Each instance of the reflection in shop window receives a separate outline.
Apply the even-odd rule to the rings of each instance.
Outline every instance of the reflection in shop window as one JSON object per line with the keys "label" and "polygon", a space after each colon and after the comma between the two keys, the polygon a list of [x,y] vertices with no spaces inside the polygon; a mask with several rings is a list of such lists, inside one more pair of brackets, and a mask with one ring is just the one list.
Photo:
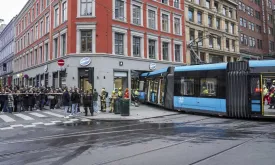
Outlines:
{"label": "reflection in shop window", "polygon": [[201,88],[200,95],[203,96],[216,96],[217,83],[217,79],[213,78],[204,78],[200,80],[200,88],[201,86],[200,90]]}

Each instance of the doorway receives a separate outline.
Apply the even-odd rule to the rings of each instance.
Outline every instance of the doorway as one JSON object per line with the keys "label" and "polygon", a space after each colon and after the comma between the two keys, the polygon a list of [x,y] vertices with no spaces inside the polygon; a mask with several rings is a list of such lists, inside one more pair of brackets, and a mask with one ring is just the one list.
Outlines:
{"label": "doorway", "polygon": [[125,91],[126,88],[128,88],[128,76],[127,72],[114,72],[114,90],[116,91],[120,88],[123,90],[121,91]]}
{"label": "doorway", "polygon": [[78,69],[79,81],[79,88],[83,91],[88,91],[86,90],[90,91],[91,90],[93,86],[92,85],[89,81],[89,68],[80,68]]}

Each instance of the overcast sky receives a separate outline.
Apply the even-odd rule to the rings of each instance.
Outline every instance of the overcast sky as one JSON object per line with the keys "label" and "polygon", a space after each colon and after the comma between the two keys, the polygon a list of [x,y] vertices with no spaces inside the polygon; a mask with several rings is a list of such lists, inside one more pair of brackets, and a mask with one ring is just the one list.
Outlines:
{"label": "overcast sky", "polygon": [[7,24],[8,24],[11,19],[19,13],[28,0],[0,0],[0,19],[4,19],[4,23]]}

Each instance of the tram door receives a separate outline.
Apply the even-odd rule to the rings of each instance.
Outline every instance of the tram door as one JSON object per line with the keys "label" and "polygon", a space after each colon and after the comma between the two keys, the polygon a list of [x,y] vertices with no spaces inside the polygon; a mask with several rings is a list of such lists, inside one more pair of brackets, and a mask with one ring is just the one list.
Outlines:
{"label": "tram door", "polygon": [[275,73],[267,73],[269,74],[264,74],[261,76],[262,92],[261,99],[262,97],[262,115],[267,116],[275,116]]}
{"label": "tram door", "polygon": [[254,75],[250,77],[250,80],[249,85],[250,89],[249,93],[250,95],[250,99],[249,103],[251,104],[251,113],[254,114],[262,114],[262,96],[261,80],[261,76],[257,75]]}

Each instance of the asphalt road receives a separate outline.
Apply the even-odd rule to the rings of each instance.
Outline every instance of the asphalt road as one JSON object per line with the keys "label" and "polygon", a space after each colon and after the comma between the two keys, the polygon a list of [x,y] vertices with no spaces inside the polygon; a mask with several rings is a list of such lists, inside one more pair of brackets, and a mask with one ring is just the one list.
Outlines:
{"label": "asphalt road", "polygon": [[7,165],[92,165],[144,165],[240,165],[275,165],[275,122],[250,121],[246,120],[238,120],[205,116],[197,116],[181,114],[160,118],[148,119],[140,121],[126,121],[122,122],[100,121],[94,121],[54,125],[50,127],[39,127],[9,130],[1,133],[0,140],[0,164]]}

